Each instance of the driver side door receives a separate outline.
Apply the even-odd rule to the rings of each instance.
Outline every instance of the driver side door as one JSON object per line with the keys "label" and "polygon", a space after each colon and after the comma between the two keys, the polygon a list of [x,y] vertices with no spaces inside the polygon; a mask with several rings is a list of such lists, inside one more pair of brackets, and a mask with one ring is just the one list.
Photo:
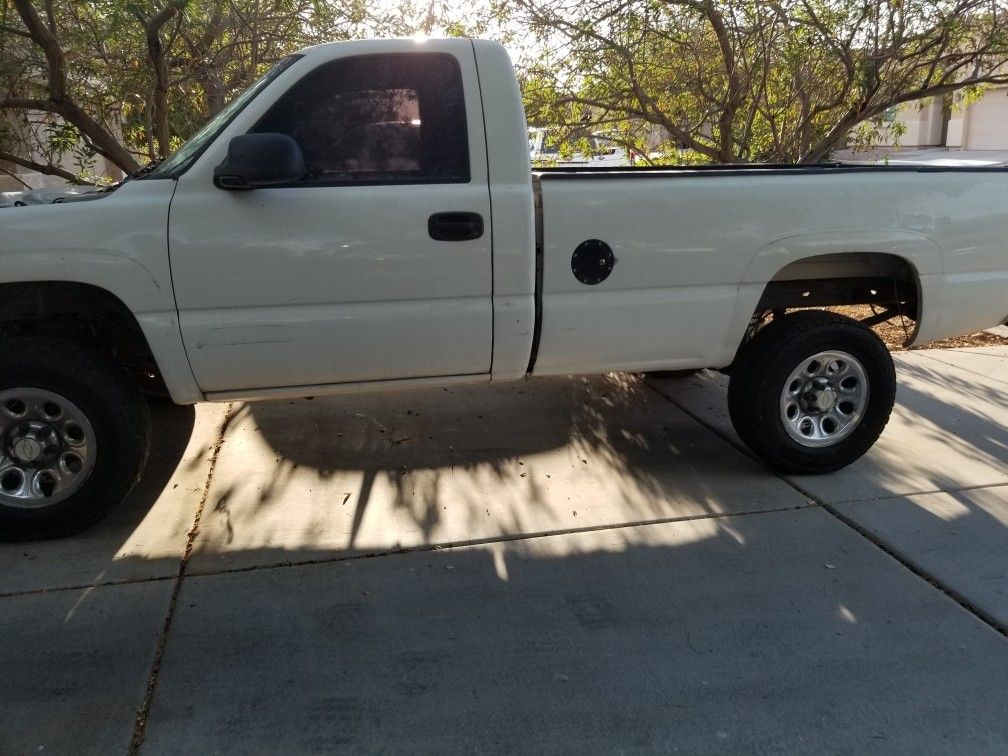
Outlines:
{"label": "driver side door", "polygon": [[[435,50],[431,51],[340,57],[310,69],[259,116],[247,131],[289,134],[301,146],[307,170],[304,178],[288,185],[244,191],[218,190],[206,169],[183,174],[173,200],[168,232],[173,277],[183,339],[198,385],[207,393],[489,373],[492,343],[490,211],[483,123],[474,57]],[[445,237],[437,224],[459,218],[478,218],[482,227]]]}

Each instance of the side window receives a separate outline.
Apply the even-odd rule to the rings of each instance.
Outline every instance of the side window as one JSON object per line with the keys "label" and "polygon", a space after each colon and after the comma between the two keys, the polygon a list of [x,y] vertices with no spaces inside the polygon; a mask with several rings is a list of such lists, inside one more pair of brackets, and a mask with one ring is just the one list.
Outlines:
{"label": "side window", "polygon": [[253,132],[287,134],[300,144],[307,168],[303,184],[466,182],[470,180],[467,128],[461,74],[457,61],[449,55],[431,53],[374,55],[337,60],[314,69],[287,91],[253,128]]}

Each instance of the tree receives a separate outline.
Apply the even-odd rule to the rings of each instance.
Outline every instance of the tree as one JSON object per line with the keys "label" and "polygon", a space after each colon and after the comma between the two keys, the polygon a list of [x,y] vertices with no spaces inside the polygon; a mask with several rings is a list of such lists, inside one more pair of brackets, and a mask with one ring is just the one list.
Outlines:
{"label": "tree", "polygon": [[[167,155],[277,60],[299,48],[328,41],[378,35],[408,36],[419,30],[455,32],[479,31],[486,12],[456,12],[444,3],[403,1],[394,11],[376,12],[363,0],[324,2],[311,0],[0,0],[0,160],[71,180],[88,179],[87,160],[100,154],[127,173],[144,163]],[[77,175],[59,165],[71,154],[80,169]]]}
{"label": "tree", "polygon": [[[68,78],[68,59],[58,37],[56,18],[52,3],[47,3],[44,9],[45,20],[30,0],[11,0],[22,24],[11,25],[5,0],[2,28],[5,36],[3,73],[10,83],[0,101],[0,110],[34,111],[58,116],[78,131],[82,139],[86,140],[95,152],[103,155],[126,171],[136,169],[137,162],[127,149],[115,138],[108,124],[82,107],[76,91],[80,83]],[[1,152],[8,161],[24,164],[14,152],[6,149]],[[39,133],[31,128],[19,130],[18,136]],[[7,40],[13,36],[16,45]]]}
{"label": "tree", "polygon": [[1001,0],[763,0],[508,0],[508,8],[535,33],[540,52],[524,70],[526,100],[533,123],[559,125],[569,134],[591,129],[613,133],[617,139],[642,151],[653,128],[661,128],[676,146],[696,160],[714,162],[818,162],[838,147],[853,127],[880,117],[890,108],[914,101],[1008,81],[1008,6]]}

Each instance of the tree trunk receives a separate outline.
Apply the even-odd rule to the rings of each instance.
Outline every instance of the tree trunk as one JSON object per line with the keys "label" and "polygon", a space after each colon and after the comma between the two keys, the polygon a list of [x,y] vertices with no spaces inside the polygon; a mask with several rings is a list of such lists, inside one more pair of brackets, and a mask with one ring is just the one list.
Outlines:
{"label": "tree trunk", "polygon": [[168,122],[169,105],[168,100],[169,77],[168,56],[160,37],[161,30],[178,12],[178,7],[170,4],[148,20],[138,11],[134,14],[144,26],[148,56],[154,76],[151,106],[151,123],[157,145],[157,155],[164,158],[170,151],[170,132]]}
{"label": "tree trunk", "polygon": [[[48,98],[35,103],[33,108],[57,114],[80,131],[90,142],[96,151],[127,172],[135,171],[139,165],[130,152],[116,139],[114,135],[75,103],[67,91],[64,55],[55,34],[40,17],[31,0],[13,0],[14,6],[21,17],[31,39],[45,54],[48,72],[47,81]],[[0,101],[0,109],[17,107],[17,101],[14,97]]]}

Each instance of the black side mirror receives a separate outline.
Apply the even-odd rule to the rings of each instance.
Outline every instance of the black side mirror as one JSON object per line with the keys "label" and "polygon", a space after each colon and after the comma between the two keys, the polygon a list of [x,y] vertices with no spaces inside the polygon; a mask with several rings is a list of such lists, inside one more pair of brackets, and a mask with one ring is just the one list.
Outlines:
{"label": "black side mirror", "polygon": [[214,168],[214,184],[219,188],[229,190],[246,190],[295,182],[304,177],[305,167],[302,152],[297,142],[287,135],[274,133],[253,133],[237,136],[231,139],[225,160]]}

